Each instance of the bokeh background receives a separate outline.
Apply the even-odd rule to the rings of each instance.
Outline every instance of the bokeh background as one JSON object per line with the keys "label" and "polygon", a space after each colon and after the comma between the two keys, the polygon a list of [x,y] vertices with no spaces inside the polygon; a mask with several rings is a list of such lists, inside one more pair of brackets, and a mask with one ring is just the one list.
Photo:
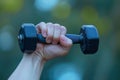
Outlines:
{"label": "bokeh background", "polygon": [[99,32],[100,36],[100,44],[99,49],[97,53],[93,55],[84,55],[81,51],[79,45],[73,45],[73,46],[68,55],[50,60],[46,63],[43,71],[41,76],[41,80],[120,80],[120,35],[119,37],[120,31],[120,0],[0,0],[0,80],[7,80],[7,79],[14,70],[19,63],[23,55],[24,54],[20,51],[17,39],[18,32],[20,28],[20,26],[24,23],[32,23],[36,24],[42,21],[47,22],[49,22],[58,23],[67,27],[68,33],[70,33],[79,34],[80,28],[83,24],[94,24],[97,28]]}

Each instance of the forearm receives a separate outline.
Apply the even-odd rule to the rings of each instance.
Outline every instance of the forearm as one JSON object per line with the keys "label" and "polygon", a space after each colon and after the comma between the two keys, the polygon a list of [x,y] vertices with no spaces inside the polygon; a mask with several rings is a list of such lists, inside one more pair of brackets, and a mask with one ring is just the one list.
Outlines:
{"label": "forearm", "polygon": [[41,74],[44,64],[44,62],[42,58],[36,54],[24,54],[24,55],[20,63],[16,69],[13,73],[9,78],[8,80],[39,80]]}

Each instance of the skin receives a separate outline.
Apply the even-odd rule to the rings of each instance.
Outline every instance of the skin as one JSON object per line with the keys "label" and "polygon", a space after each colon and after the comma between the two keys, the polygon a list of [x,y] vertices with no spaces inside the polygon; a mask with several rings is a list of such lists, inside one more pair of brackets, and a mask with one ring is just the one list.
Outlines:
{"label": "skin", "polygon": [[65,27],[61,25],[57,24],[49,23],[40,22],[40,23],[36,25],[36,27],[37,33],[41,33],[43,37],[44,36],[46,38],[46,42],[51,44],[44,44],[38,43],[37,46],[36,50],[31,54],[24,54],[23,57],[21,61],[15,70],[9,78],[8,80],[39,80],[40,78],[41,73],[45,63],[49,60],[55,57],[60,56],[66,55],[69,51],[72,45],[72,40],[68,39],[70,38],[65,37],[65,35],[67,31]]}

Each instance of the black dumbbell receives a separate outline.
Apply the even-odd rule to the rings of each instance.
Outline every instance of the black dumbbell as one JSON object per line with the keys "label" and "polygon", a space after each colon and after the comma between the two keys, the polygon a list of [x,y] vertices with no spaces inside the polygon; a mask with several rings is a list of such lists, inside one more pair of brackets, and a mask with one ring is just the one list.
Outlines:
{"label": "black dumbbell", "polygon": [[[99,37],[98,32],[95,26],[93,25],[84,25],[81,27],[80,34],[80,35],[72,34],[68,34],[64,35],[66,36],[72,40],[73,44],[80,44],[81,49],[83,53],[87,54],[91,54],[95,53],[98,49],[99,43]],[[46,44],[46,40],[41,34],[37,34],[37,32],[34,24],[28,23],[26,23],[22,25],[19,32],[18,36],[18,40],[20,48],[22,52],[29,53],[29,54],[35,51],[36,49],[36,44],[38,43],[42,43]]]}

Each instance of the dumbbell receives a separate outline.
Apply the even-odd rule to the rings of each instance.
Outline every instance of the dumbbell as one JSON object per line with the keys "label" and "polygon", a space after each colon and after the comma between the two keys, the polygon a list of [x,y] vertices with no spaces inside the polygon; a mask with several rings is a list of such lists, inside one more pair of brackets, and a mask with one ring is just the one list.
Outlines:
{"label": "dumbbell", "polygon": [[[80,34],[79,35],[73,34],[66,34],[65,36],[71,39],[74,45],[75,44],[80,44],[80,47],[83,53],[86,54],[92,54],[97,52],[99,44],[99,35],[97,30],[95,26],[93,25],[83,25],[80,30]],[[19,31],[18,38],[19,45],[22,52],[30,54],[31,53],[35,51],[36,49],[37,42],[38,43],[42,43],[47,44],[46,42],[46,38],[43,37],[42,34],[38,34],[36,30],[35,25],[31,23],[26,23],[22,24],[22,25]]]}

